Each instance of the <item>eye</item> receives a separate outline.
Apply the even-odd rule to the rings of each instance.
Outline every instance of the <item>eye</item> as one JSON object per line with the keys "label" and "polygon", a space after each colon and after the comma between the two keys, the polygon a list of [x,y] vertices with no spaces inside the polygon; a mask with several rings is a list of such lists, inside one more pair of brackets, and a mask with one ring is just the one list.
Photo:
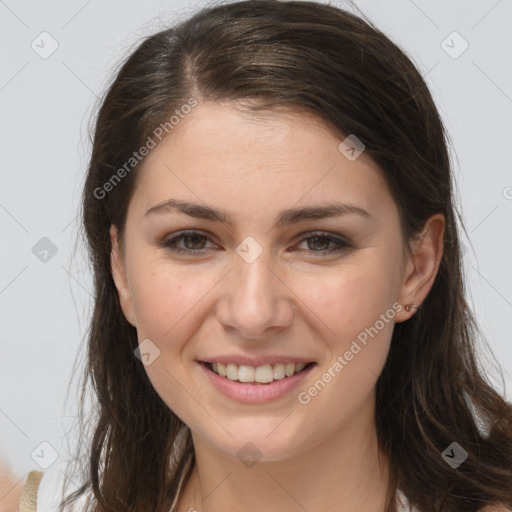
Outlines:
{"label": "eye", "polygon": [[[350,244],[345,240],[341,238],[333,236],[329,234],[321,232],[314,233],[310,233],[309,236],[303,238],[302,243],[306,242],[307,247],[309,252],[316,256],[320,256],[328,254],[337,253],[341,252],[350,247]],[[331,244],[335,246],[328,248]]]}
{"label": "eye", "polygon": [[[179,253],[197,254],[204,253],[204,242],[209,239],[209,237],[197,231],[185,231],[165,241],[162,246],[174,252]],[[178,247],[179,242],[184,242],[185,247]]]}
{"label": "eye", "polygon": [[[198,231],[190,230],[181,232],[164,241],[161,246],[175,253],[192,255],[197,254],[204,254],[212,247],[208,247],[207,242],[212,240],[206,235]],[[323,232],[308,233],[309,236],[303,237],[300,245],[306,242],[307,250],[299,249],[300,252],[309,252],[313,257],[330,255],[334,253],[339,253],[352,246],[346,240]],[[213,248],[219,248],[214,244],[212,244]]]}

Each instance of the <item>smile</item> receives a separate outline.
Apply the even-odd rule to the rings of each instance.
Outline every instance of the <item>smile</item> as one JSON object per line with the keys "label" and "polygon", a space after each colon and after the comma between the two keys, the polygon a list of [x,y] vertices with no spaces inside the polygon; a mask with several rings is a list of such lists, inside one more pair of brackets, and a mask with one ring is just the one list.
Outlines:
{"label": "smile", "polygon": [[315,363],[277,363],[273,365],[267,364],[261,366],[239,365],[232,363],[226,364],[219,362],[213,363],[205,363],[211,371],[220,376],[230,380],[245,383],[249,383],[268,384],[278,380],[289,378],[302,371],[308,366]]}
{"label": "smile", "polygon": [[196,361],[210,387],[216,390],[229,399],[246,404],[262,404],[290,396],[299,385],[318,364],[314,362],[290,362],[282,363],[271,361],[273,364],[268,363],[257,366],[229,363],[225,358],[223,362],[216,361],[212,362],[204,361]]}

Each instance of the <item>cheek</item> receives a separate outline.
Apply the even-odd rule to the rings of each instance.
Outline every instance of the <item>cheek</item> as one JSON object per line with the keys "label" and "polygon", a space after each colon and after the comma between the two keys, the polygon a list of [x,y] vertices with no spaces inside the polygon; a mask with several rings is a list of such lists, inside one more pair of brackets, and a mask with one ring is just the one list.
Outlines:
{"label": "cheek", "polygon": [[374,268],[367,266],[358,267],[354,265],[328,278],[316,280],[315,287],[308,290],[309,305],[318,315],[321,321],[317,321],[316,326],[322,323],[323,343],[329,355],[322,364],[309,388],[303,388],[298,391],[298,398],[304,419],[310,415],[321,417],[321,413],[314,414],[313,411],[330,411],[329,420],[315,426],[320,436],[323,430],[327,435],[335,425],[343,424],[364,403],[374,390],[378,377],[381,373],[388,354],[394,325],[395,310],[393,306],[394,300],[392,283],[387,273],[381,271],[380,265]]}
{"label": "cheek", "polygon": [[196,352],[196,344],[201,336],[197,335],[215,305],[212,301],[216,288],[227,270],[192,264],[180,264],[172,263],[163,255],[141,250],[139,254],[133,253],[131,289],[135,314],[137,321],[137,334],[139,343],[146,339],[150,340],[158,347],[159,353],[157,364],[145,367],[150,377],[157,378],[157,367],[163,372],[163,378],[167,381],[169,376],[164,373],[170,372],[181,380],[186,377],[186,373],[189,369],[188,364]]}
{"label": "cheek", "polygon": [[201,300],[215,284],[216,280],[209,277],[211,273],[200,273],[191,266],[182,268],[150,257],[144,258],[141,254],[137,259],[133,258],[133,268],[131,288],[135,314],[137,319],[137,335],[140,343],[148,338],[157,348],[151,345],[152,359],[144,368],[155,390],[166,404],[184,421],[189,419],[190,395],[182,390],[189,387],[187,371],[188,367],[184,366],[182,356],[187,343],[194,335],[204,317],[200,317],[201,313]]}
{"label": "cheek", "polygon": [[[328,382],[325,386],[330,389],[324,392],[321,383],[309,392],[303,389],[316,402],[316,406],[324,406],[338,412],[334,416],[342,415],[355,407],[372,391],[385,363],[389,350],[394,324],[398,275],[393,262],[399,260],[385,254],[389,254],[384,248],[380,250],[373,248],[360,253],[357,263],[348,263],[324,276],[316,275],[313,286],[311,279],[303,281],[304,302],[317,316],[315,332],[320,327],[325,347],[329,353],[320,370],[318,378]],[[344,407],[338,407],[338,400],[343,400]]]}
{"label": "cheek", "polygon": [[177,334],[190,322],[194,315],[194,308],[199,309],[200,305],[200,299],[215,285],[215,280],[209,278],[209,273],[200,274],[189,270],[179,269],[172,265],[153,262],[153,264],[141,266],[134,277],[134,283],[132,287],[135,313],[137,318],[140,335],[163,342],[172,339],[182,339]]}
{"label": "cheek", "polygon": [[370,261],[346,264],[323,275],[316,275],[314,279],[305,278],[301,279],[302,283],[294,283],[302,300],[315,314],[319,322],[323,323],[325,332],[335,339],[346,339],[355,336],[365,328],[371,326],[387,311],[391,308],[396,298],[396,277],[392,269],[383,268],[383,262],[376,259],[372,265]]}

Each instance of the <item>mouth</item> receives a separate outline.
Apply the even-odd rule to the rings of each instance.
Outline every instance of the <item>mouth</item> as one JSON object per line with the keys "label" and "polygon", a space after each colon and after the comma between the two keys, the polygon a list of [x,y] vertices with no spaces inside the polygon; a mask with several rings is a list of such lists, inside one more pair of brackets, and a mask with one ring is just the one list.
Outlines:
{"label": "mouth", "polygon": [[227,364],[216,362],[201,361],[200,363],[211,372],[224,379],[241,383],[257,385],[268,385],[280,380],[285,380],[307,371],[312,366],[317,364],[315,362],[285,363],[267,364],[260,366],[239,365],[231,363]]}

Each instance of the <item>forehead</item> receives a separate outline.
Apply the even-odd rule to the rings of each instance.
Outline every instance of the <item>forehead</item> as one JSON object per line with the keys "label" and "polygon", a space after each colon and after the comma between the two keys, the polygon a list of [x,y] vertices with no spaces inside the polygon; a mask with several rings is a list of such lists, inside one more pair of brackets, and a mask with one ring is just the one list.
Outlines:
{"label": "forehead", "polygon": [[165,200],[167,196],[186,198],[241,212],[249,210],[260,212],[262,208],[268,209],[277,204],[326,200],[356,202],[363,208],[372,209],[372,204],[391,199],[381,172],[371,158],[364,153],[351,162],[338,147],[345,138],[316,116],[303,112],[244,112],[232,104],[205,103],[199,105],[176,126],[173,130],[143,161],[134,198],[143,208]]}

